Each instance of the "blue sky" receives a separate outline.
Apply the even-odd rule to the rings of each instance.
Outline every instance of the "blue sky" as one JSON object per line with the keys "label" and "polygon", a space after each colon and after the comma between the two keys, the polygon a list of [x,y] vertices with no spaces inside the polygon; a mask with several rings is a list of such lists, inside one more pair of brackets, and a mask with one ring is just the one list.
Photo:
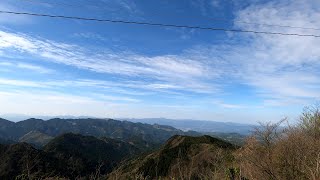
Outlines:
{"label": "blue sky", "polygon": [[[33,116],[52,116],[65,115],[119,118],[141,118],[160,117],[180,119],[194,119],[251,123],[262,121],[277,121],[288,116],[294,122],[304,106],[311,105],[317,102],[320,96],[320,60],[320,38],[236,33],[190,29],[93,22],[0,14],[0,115],[21,114]],[[236,1],[208,0],[163,1],[95,0],[90,1],[80,0],[1,0],[0,10],[39,13],[107,19],[228,28],[235,29],[307,34],[320,34],[319,30],[258,25],[252,23],[284,25],[313,28],[320,28],[320,2],[309,0],[296,1],[292,0],[273,1],[245,0]],[[217,21],[217,19],[226,19],[229,21]]]}

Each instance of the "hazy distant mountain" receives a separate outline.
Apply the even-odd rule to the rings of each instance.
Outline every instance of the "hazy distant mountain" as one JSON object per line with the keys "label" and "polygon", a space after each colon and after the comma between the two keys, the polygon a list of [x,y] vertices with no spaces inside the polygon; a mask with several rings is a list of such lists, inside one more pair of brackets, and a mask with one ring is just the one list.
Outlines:
{"label": "hazy distant mountain", "polygon": [[[221,173],[225,174],[225,170],[233,159],[232,152],[238,148],[238,147],[224,141],[209,136],[193,137],[176,135],[169,139],[159,150],[149,154],[141,156],[123,164],[109,175],[109,179],[129,179],[133,177],[140,177],[140,179],[170,178],[179,179],[200,179],[204,178],[208,179],[211,175]],[[214,168],[218,172],[212,172]]]}
{"label": "hazy distant mountain", "polygon": [[[119,119],[134,122],[138,122],[150,124],[156,124],[172,126],[172,127],[186,131],[190,130],[194,131],[203,132],[212,132],[233,133],[237,133],[246,135],[249,134],[253,127],[256,127],[256,125],[250,124],[241,123],[227,122],[212,121],[204,120],[180,119],[178,120],[174,119],[158,118],[139,118],[141,119],[133,118],[121,118]],[[32,118],[47,120],[52,119],[97,119],[97,118],[86,116],[79,116],[81,117],[75,116],[36,116]],[[5,119],[8,119],[14,121],[21,121],[26,119],[30,119],[33,117],[28,115],[16,114],[6,114],[1,116]]]}
{"label": "hazy distant mountain", "polygon": [[58,118],[45,121],[40,119],[31,118],[26,120],[17,122],[15,123],[4,119],[0,119],[0,138],[10,140],[17,141],[36,142],[34,143],[45,142],[50,137],[55,137],[65,133],[76,133],[84,135],[89,135],[97,137],[107,137],[127,141],[133,144],[138,144],[142,146],[142,148],[146,148],[158,146],[163,143],[169,138],[174,135],[180,134],[183,135],[200,135],[199,133],[193,132],[185,132],[167,125],[154,125],[139,123],[135,123],[127,121],[121,121],[109,119],[60,119]]}
{"label": "hazy distant mountain", "polygon": [[37,119],[41,119],[46,120],[58,118],[63,119],[84,119],[91,118],[95,118],[97,117],[89,116],[73,116],[69,115],[59,116],[43,116],[45,115],[39,116],[35,116],[20,114],[2,114],[1,117],[8,120],[16,122],[21,121],[28,119],[34,118]]}
{"label": "hazy distant mountain", "polygon": [[176,120],[161,118],[146,118],[142,119],[123,119],[134,122],[139,122],[151,124],[169,125],[175,128],[187,131],[190,130],[200,132],[212,132],[231,133],[237,133],[245,135],[249,134],[252,130],[255,125],[237,123],[229,122],[204,121],[202,120]]}
{"label": "hazy distant mountain", "polygon": [[[176,120],[177,119],[155,118],[142,118],[138,119],[134,118],[119,118],[122,120],[145,123],[153,125],[154,124],[167,125],[185,131],[192,130],[190,131],[206,132],[210,132],[233,133],[237,133],[245,135],[249,134],[250,132],[256,125],[250,124],[239,123],[229,122],[223,122],[203,120],[182,119]],[[97,119],[97,118],[86,116],[79,116],[81,117],[73,116],[35,116],[33,118],[46,120],[55,119]],[[17,114],[6,114],[1,116],[5,119],[8,119],[16,122],[21,121],[27,119],[32,119],[32,116]],[[1,133],[0,136],[1,138]]]}

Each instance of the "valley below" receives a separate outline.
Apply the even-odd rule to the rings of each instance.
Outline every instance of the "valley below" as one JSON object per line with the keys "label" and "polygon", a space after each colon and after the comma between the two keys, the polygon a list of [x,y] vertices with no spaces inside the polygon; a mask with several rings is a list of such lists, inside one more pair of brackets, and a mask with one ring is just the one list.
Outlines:
{"label": "valley below", "polygon": [[[232,152],[240,147],[222,138],[238,136],[244,139],[244,135],[227,133],[219,137],[219,132],[216,136],[194,131],[183,131],[167,125],[151,124],[138,122],[122,121],[110,119],[63,119],[57,118],[46,120],[31,118],[23,121],[15,122],[0,118],[0,156],[3,160],[0,164],[0,179],[40,179],[50,178],[79,179],[133,179],[137,176],[141,179],[155,179],[159,177],[180,177],[178,176],[198,178],[212,174],[210,169],[215,168],[218,174],[224,174],[224,167],[232,164]],[[189,170],[193,171],[185,174]],[[201,175],[198,173],[207,173]]]}
{"label": "valley below", "polygon": [[261,124],[253,129],[251,134],[245,134],[226,132],[199,132],[191,130],[183,131],[168,125],[152,124],[122,120],[85,118],[81,119],[63,119],[57,118],[46,120],[32,118],[23,121],[15,122],[0,118],[0,179],[14,179],[18,180],[31,179],[83,179],[96,180],[100,179],[121,180],[132,179],[136,180],[171,179],[226,179],[235,180],[258,179],[312,179],[316,180],[319,176],[318,170],[320,144],[318,127],[319,117],[319,111],[305,112],[302,116],[303,121],[293,127],[284,127],[281,122]]}

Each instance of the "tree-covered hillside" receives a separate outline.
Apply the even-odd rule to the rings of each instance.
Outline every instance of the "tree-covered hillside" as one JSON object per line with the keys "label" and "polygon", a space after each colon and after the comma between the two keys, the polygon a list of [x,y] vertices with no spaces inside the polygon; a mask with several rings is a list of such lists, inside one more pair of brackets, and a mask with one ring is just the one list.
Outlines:
{"label": "tree-covered hillside", "polygon": [[45,145],[51,138],[67,133],[74,133],[99,137],[107,137],[126,141],[140,146],[144,149],[151,149],[154,147],[158,147],[173,135],[201,135],[198,133],[189,131],[188,133],[169,126],[155,125],[136,123],[125,121],[121,121],[109,119],[51,119],[46,121],[33,118],[15,123],[4,119],[0,119],[0,139],[9,140],[19,142],[26,142],[41,146]]}

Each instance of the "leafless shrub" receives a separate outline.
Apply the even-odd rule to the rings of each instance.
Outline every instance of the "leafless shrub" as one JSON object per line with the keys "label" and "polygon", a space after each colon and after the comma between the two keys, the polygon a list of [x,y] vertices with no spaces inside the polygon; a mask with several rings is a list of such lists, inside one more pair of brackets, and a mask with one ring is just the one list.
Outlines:
{"label": "leafless shrub", "polygon": [[305,109],[300,118],[299,124],[295,126],[288,126],[286,129],[280,126],[283,122],[283,121],[274,124],[270,123],[264,124],[261,129],[256,129],[254,135],[247,139],[245,146],[240,149],[237,153],[237,159],[240,165],[242,171],[247,178],[252,179],[288,179],[292,180],[299,179],[314,179],[312,180],[320,179],[320,112],[318,107],[311,107]]}

